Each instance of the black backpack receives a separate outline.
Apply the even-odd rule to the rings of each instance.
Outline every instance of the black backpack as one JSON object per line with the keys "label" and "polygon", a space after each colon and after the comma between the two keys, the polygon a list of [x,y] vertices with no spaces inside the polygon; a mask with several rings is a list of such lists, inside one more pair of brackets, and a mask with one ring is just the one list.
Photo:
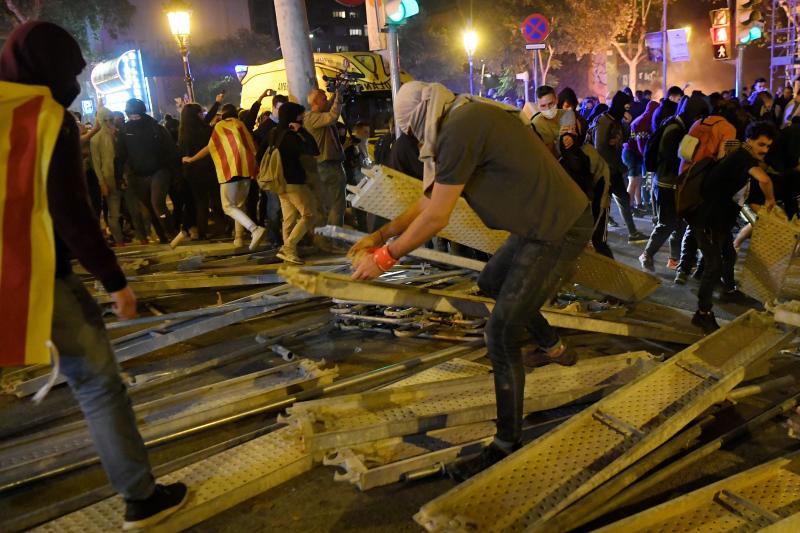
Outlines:
{"label": "black backpack", "polygon": [[681,217],[685,217],[692,214],[695,210],[703,204],[704,200],[702,192],[703,184],[706,177],[710,174],[717,164],[717,160],[712,157],[707,157],[694,164],[690,169],[679,176],[677,185],[676,196],[676,208],[677,214]]}
{"label": "black backpack", "polygon": [[646,142],[643,157],[645,169],[648,172],[657,172],[658,162],[659,162],[658,153],[663,135],[668,126],[674,123],[681,124],[674,116],[668,118],[660,124],[653,134],[649,136]]}

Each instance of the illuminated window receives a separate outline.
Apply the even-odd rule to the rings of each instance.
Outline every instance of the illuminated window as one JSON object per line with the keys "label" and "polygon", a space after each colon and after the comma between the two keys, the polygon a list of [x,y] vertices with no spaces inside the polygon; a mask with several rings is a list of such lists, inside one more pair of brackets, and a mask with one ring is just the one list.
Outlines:
{"label": "illuminated window", "polygon": [[340,11],[334,11],[333,14],[333,18],[338,18],[345,19],[347,16],[346,11],[342,10],[338,10]]}
{"label": "illuminated window", "polygon": [[349,35],[352,36],[363,36],[364,32],[362,28],[350,28],[349,31]]}
{"label": "illuminated window", "polygon": [[336,51],[339,52],[345,52],[349,51],[349,46],[345,45],[337,45],[336,47]]}
{"label": "illuminated window", "polygon": [[358,18],[358,13],[354,11],[350,11],[349,14],[349,16],[351,19]]}

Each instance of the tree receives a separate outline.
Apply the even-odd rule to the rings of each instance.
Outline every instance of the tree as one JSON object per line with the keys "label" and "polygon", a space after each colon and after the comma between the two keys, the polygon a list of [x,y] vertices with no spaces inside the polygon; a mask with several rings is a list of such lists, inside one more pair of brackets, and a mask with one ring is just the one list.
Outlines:
{"label": "tree", "polygon": [[136,8],[127,0],[47,0],[0,0],[0,21],[5,22],[4,30],[8,31],[14,27],[29,20],[43,20],[57,23],[69,31],[76,39],[84,50],[88,49],[89,40],[101,30],[105,31],[114,39],[120,30],[127,28]]}

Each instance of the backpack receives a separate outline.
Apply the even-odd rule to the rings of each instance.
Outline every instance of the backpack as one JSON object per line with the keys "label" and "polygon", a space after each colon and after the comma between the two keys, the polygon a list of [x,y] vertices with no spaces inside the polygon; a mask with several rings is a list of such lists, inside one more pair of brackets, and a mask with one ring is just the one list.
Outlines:
{"label": "backpack", "polygon": [[702,188],[705,177],[711,172],[716,165],[717,161],[714,157],[709,157],[701,160],[693,165],[690,169],[679,176],[677,185],[676,196],[676,210],[678,215],[682,217],[689,215],[702,205],[704,201],[702,193]]}
{"label": "backpack", "polygon": [[646,142],[643,157],[645,169],[648,172],[656,172],[658,164],[658,154],[662,137],[667,127],[674,121],[670,118],[661,123],[652,135],[649,136]]}
{"label": "backpack", "polygon": [[596,148],[595,143],[595,138],[598,127],[598,122],[601,116],[602,116],[606,113],[602,113],[596,117],[588,127],[587,130],[584,142],[584,144],[590,145]]}
{"label": "backpack", "polygon": [[282,194],[286,192],[286,182],[280,152],[278,149],[287,130],[278,131],[274,127],[270,134],[270,143],[260,163],[257,179],[257,183],[262,190],[276,194]]}

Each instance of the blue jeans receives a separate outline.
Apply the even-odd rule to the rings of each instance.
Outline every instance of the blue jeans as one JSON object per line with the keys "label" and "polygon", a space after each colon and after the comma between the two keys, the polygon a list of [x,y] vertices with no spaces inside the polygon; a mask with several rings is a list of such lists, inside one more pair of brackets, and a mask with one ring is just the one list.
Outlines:
{"label": "blue jeans", "polygon": [[126,499],[145,499],[152,494],[155,484],[144,443],[138,429],[127,391],[120,377],[118,368],[101,316],[101,310],[76,275],[71,274],[63,278],[56,278],[52,330],[52,340],[60,352],[61,369],[86,419],[93,442],[112,487]]}
{"label": "blue jeans", "polygon": [[577,258],[590,239],[593,231],[593,218],[589,206],[562,239],[558,243],[532,240],[516,235],[510,236],[488,263],[479,276],[478,285],[485,294],[495,299],[496,303],[486,327],[488,353],[493,369],[497,402],[497,438],[506,442],[518,442],[521,437],[525,376],[521,348],[532,342],[543,348],[553,347],[561,340],[539,311],[556,293],[565,279],[571,275]]}

